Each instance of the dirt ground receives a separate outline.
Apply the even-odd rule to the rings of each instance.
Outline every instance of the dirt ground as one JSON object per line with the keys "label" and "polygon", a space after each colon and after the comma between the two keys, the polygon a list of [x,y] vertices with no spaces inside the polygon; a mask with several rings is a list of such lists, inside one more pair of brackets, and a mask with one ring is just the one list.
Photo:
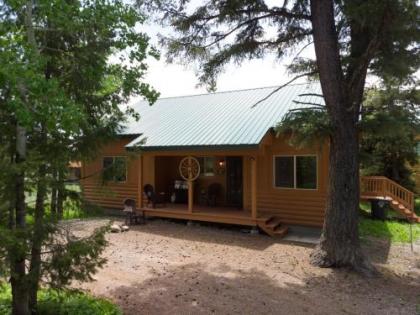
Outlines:
{"label": "dirt ground", "polygon": [[[118,304],[126,314],[342,314],[420,314],[420,246],[416,245],[414,254],[410,252],[409,246],[395,245],[371,239],[364,242],[365,251],[381,272],[381,277],[369,279],[345,270],[319,269],[311,266],[308,262],[312,247],[290,243],[265,236],[244,233],[237,229],[215,226],[188,226],[183,222],[174,222],[162,220],[150,220],[147,225],[133,227],[129,232],[108,235],[110,244],[105,253],[109,263],[95,276],[96,282],[74,285],[95,295],[108,298]],[[76,234],[86,234],[90,229],[105,223],[105,219],[69,222]]]}

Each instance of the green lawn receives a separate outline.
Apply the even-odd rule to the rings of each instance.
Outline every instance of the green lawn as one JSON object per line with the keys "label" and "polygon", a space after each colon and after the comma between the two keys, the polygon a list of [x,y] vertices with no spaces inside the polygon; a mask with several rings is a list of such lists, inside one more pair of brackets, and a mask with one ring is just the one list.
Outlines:
{"label": "green lawn", "polygon": [[[78,196],[80,192],[80,186],[76,184],[67,184],[66,186],[67,194],[70,196],[66,198],[63,207],[63,220],[79,219],[84,218],[98,217],[103,215],[103,209],[97,206],[93,205],[86,206],[82,205]],[[29,224],[33,222],[33,212],[35,204],[36,194],[34,193],[27,193],[26,199],[28,207],[27,221]],[[50,212],[50,195],[48,195],[46,199],[46,204],[45,208],[47,215],[47,217]]]}
{"label": "green lawn", "polygon": [[[81,292],[71,291],[57,291],[51,289],[47,290],[43,289],[38,294],[38,299],[39,303],[38,308],[39,314],[48,315],[99,315],[122,315],[121,310],[115,305],[109,301],[101,298],[96,298]],[[5,315],[11,314],[11,293],[10,286],[0,283],[0,314]]]}
{"label": "green lawn", "polygon": [[[371,236],[381,238],[388,239],[394,242],[401,242],[406,243],[410,242],[410,225],[409,223],[393,220],[385,220],[385,221],[369,219],[369,218],[362,217],[359,224],[359,229],[361,237]],[[420,240],[420,224],[412,224],[413,241]]]}
{"label": "green lawn", "polygon": [[[376,220],[369,218],[370,214],[370,204],[366,202],[362,202],[360,205],[361,211],[361,217],[359,225],[359,229],[361,237],[371,236],[386,239],[388,239],[393,242],[401,242],[406,243],[410,242],[410,228],[412,228],[413,241],[416,241],[420,239],[420,224],[411,224],[403,220],[388,219],[384,221],[380,220]],[[416,212],[420,213],[420,199],[416,199]],[[395,217],[397,214],[391,210],[388,213],[388,217]]]}

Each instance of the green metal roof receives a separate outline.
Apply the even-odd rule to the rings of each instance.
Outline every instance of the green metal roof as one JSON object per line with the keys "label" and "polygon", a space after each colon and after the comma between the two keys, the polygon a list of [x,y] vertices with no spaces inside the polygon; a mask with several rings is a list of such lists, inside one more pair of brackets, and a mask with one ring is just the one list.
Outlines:
{"label": "green metal roof", "polygon": [[158,150],[220,148],[240,148],[258,145],[268,130],[277,124],[290,109],[309,107],[312,105],[298,104],[292,101],[323,104],[322,98],[308,95],[300,96],[309,93],[321,94],[321,89],[318,83],[290,85],[281,89],[266,100],[253,107],[259,101],[274,91],[278,87],[270,87],[188,96],[164,98],[157,100],[155,104],[150,107],[145,100],[131,106],[142,116],[138,122],[132,121],[128,122],[122,134],[140,135],[125,147],[130,148],[138,146],[145,150]]}

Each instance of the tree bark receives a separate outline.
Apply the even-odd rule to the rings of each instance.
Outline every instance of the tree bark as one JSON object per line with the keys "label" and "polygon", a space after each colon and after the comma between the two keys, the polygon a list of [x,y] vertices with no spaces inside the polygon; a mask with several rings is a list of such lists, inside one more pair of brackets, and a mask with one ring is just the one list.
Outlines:
{"label": "tree bark", "polygon": [[26,247],[26,238],[24,234],[26,226],[25,184],[25,176],[24,165],[26,158],[26,129],[18,124],[16,125],[16,154],[15,163],[18,170],[15,179],[15,222],[14,227],[17,232],[15,241],[16,243],[9,251],[11,267],[11,275],[10,280],[12,291],[12,315],[30,315],[28,304],[29,297],[28,294],[26,268],[26,252],[21,249]]}
{"label": "tree bark", "polygon": [[57,216],[58,220],[61,220],[63,217],[63,211],[65,195],[64,176],[64,172],[61,170],[58,171],[58,175],[57,204]]}
{"label": "tree bark", "polygon": [[50,207],[51,217],[56,219],[57,217],[57,182],[58,182],[57,178],[58,178],[57,172],[58,171],[54,170],[52,172],[52,180],[51,199],[51,203]]}
{"label": "tree bark", "polygon": [[41,251],[43,242],[45,235],[44,224],[45,206],[44,204],[47,191],[46,178],[46,165],[40,165],[38,173],[37,194],[34,217],[34,230],[32,238],[32,242],[31,257],[29,273],[30,278],[29,295],[29,306],[33,314],[37,314],[37,294],[39,287],[39,280],[41,276]]}
{"label": "tree bark", "polygon": [[357,124],[360,102],[347,93],[348,89],[344,78],[338,45],[338,41],[334,18],[333,4],[332,0],[311,0],[311,9],[314,43],[321,85],[328,113],[331,119],[333,131],[330,140],[329,182],[325,219],[322,234],[319,242],[311,256],[311,264],[323,267],[349,267],[362,272],[370,273],[374,270],[364,257],[360,246],[358,228],[359,196],[359,166],[358,153],[359,149]]}

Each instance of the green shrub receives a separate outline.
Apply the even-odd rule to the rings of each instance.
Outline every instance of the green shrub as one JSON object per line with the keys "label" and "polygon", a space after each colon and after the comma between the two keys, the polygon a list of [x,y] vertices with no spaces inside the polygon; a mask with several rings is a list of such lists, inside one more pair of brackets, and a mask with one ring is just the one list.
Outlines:
{"label": "green shrub", "polygon": [[[121,315],[122,313],[116,305],[105,299],[93,297],[87,294],[77,291],[58,291],[50,289],[44,289],[39,291],[38,296],[38,312],[42,315]],[[4,315],[11,314],[11,291],[9,285],[0,285],[0,314]]]}

